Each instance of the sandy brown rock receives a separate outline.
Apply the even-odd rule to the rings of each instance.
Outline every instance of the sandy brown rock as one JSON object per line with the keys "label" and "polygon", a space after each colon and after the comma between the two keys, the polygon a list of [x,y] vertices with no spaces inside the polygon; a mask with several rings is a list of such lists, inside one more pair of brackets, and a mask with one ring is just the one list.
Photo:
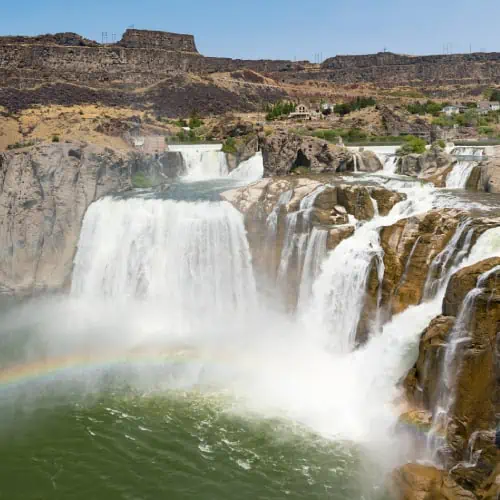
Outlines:
{"label": "sandy brown rock", "polygon": [[414,366],[410,371],[404,381],[404,385],[407,398],[414,407],[429,410],[433,409],[437,394],[436,391],[441,375],[444,352],[444,346],[445,346],[450,332],[455,324],[456,318],[454,317],[439,316],[433,319],[420,338],[418,359]]}
{"label": "sandy brown rock", "polygon": [[448,476],[446,472],[438,470],[434,467],[411,463],[395,470],[392,475],[391,488],[392,497],[396,500],[475,500],[477,497],[472,493],[459,486],[453,479]]}
{"label": "sandy brown rock", "polygon": [[[388,307],[390,314],[400,312],[410,305],[415,305],[421,301],[430,266],[435,257],[443,250],[454,234],[462,216],[462,212],[455,210],[434,210],[424,214],[401,220],[390,226],[383,228],[381,232],[381,244],[384,251],[384,259],[385,271],[382,292],[382,303]],[[376,295],[378,290],[372,290],[372,294]]]}

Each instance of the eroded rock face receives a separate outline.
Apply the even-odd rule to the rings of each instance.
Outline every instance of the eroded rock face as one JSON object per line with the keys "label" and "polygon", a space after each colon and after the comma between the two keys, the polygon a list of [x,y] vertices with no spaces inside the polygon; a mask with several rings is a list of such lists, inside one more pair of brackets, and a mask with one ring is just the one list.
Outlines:
{"label": "eroded rock face", "polygon": [[391,493],[395,500],[476,500],[476,496],[459,485],[443,471],[439,470],[434,467],[417,464],[408,464],[395,470],[392,475]]}
{"label": "eroded rock face", "polygon": [[[495,469],[500,455],[495,445],[496,416],[500,413],[499,370],[498,350],[500,315],[500,258],[491,258],[461,270],[452,277],[444,300],[443,311],[450,316],[440,316],[434,319],[421,337],[417,362],[406,378],[404,384],[409,401],[415,406],[433,412],[436,405],[438,384],[442,377],[445,351],[452,335],[456,336],[458,327],[463,341],[458,343],[451,363],[454,373],[453,386],[446,390],[453,390],[453,399],[448,416],[449,421],[445,433],[448,446],[440,452],[452,479],[468,490],[480,492],[483,498],[495,491]],[[469,448],[470,440],[474,440],[474,452],[480,451],[474,463],[470,463]]]}
{"label": "eroded rock face", "polygon": [[346,149],[313,137],[301,136],[284,131],[278,131],[271,136],[259,135],[259,144],[263,155],[265,176],[288,175],[294,168],[301,167],[306,168],[315,173],[328,172],[335,172],[345,166],[352,156],[350,152]]}
{"label": "eroded rock face", "polygon": [[[455,210],[434,210],[424,214],[401,220],[390,226],[383,228],[381,232],[381,244],[384,251],[384,259],[385,271],[382,288],[382,303],[388,310],[389,314],[397,314],[411,305],[416,305],[421,301],[430,266],[435,257],[442,251],[453,236],[463,216],[462,212]],[[378,290],[372,290],[371,294],[378,295]]]}
{"label": "eroded rock face", "polygon": [[437,187],[445,187],[446,183],[446,178],[452,169],[455,162],[452,156],[448,154],[443,150],[438,147],[434,147],[420,156],[415,154],[403,156],[399,161],[397,167],[397,174],[413,176],[432,183]]}
{"label": "eroded rock face", "polygon": [[131,186],[132,165],[126,156],[112,150],[81,144],[50,144],[10,153],[0,154],[0,291],[11,294],[22,295],[63,288],[69,284],[73,259],[78,241],[82,220],[89,205],[98,198],[108,193],[125,189]]}
{"label": "eroded rock face", "polygon": [[[249,243],[252,253],[254,269],[261,286],[271,288],[268,283],[274,283],[279,274],[280,263],[283,268],[283,256],[290,238],[306,241],[314,227],[327,231],[325,251],[334,249],[340,242],[354,234],[354,226],[349,223],[349,216],[353,216],[358,220],[368,220],[376,216],[376,200],[380,202],[379,210],[385,214],[397,203],[402,200],[404,196],[379,187],[346,184],[326,185],[316,180],[304,177],[289,176],[261,180],[250,185],[223,193],[222,198],[231,203],[244,214]],[[281,276],[280,280],[285,282],[290,308],[295,308],[301,275],[301,263],[291,256],[286,268],[286,276]],[[307,208],[303,203],[307,196],[308,201]]]}
{"label": "eroded rock face", "polygon": [[467,183],[467,189],[497,194],[500,193],[500,152],[498,152],[499,157],[490,160],[474,168],[474,169]]}

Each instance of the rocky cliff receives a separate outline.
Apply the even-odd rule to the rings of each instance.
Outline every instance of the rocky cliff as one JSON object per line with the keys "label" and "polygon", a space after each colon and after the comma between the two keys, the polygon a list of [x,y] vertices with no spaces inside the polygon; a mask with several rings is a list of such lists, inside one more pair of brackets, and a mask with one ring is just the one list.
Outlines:
{"label": "rocky cliff", "polygon": [[[404,381],[407,397],[413,406],[424,410],[433,417],[445,383],[446,391],[454,391],[447,417],[448,422],[444,429],[439,429],[445,439],[445,446],[438,451],[445,470],[440,472],[431,467],[421,468],[416,465],[406,466],[395,472],[394,480],[401,497],[405,499],[420,498],[454,499],[459,498],[496,498],[499,493],[497,464],[500,458],[499,451],[495,445],[495,434],[500,406],[498,378],[498,341],[500,318],[500,258],[492,258],[463,269],[453,276],[448,286],[443,304],[443,315],[435,318],[421,336],[417,362]],[[452,382],[442,378],[445,368],[445,352],[451,342],[455,342],[458,334],[463,340],[457,344],[453,358],[447,358],[447,363],[453,363],[452,369],[455,375]],[[425,491],[435,490],[435,496],[427,497]],[[456,493],[446,493],[444,489],[452,486]]]}
{"label": "rocky cliff", "polygon": [[183,163],[176,153],[169,153],[156,159],[139,155],[131,155],[114,150],[80,143],[66,144],[48,144],[8,153],[0,153],[0,293],[27,295],[45,291],[60,290],[68,285],[83,218],[88,206],[94,201],[107,194],[128,189],[134,185],[135,174],[140,171],[153,183],[163,183],[182,172]]}
{"label": "rocky cliff", "polygon": [[[284,60],[243,60],[218,57],[205,57],[199,54],[193,36],[146,30],[127,30],[122,39],[114,44],[98,44],[73,33],[63,33],[33,37],[0,37],[0,87],[9,88],[9,93],[0,93],[0,102],[9,109],[21,109],[16,100],[28,100],[20,91],[29,90],[35,93],[34,103],[50,102],[50,96],[55,99],[55,92],[42,92],[45,100],[41,101],[40,86],[71,84],[79,87],[66,88],[67,98],[72,103],[81,103],[88,87],[98,90],[94,99],[106,101],[105,89],[111,91],[118,89],[126,91],[148,88],[170,78],[175,74],[192,74],[205,78],[214,73],[228,73],[236,76],[243,70],[252,70],[275,79],[274,85],[315,80],[339,84],[368,83],[385,87],[414,85],[422,87],[447,83],[483,85],[498,83],[500,79],[500,53],[413,57],[387,53],[363,56],[339,56],[326,60],[322,65]],[[397,124],[388,112],[387,121],[391,130],[402,132],[428,131],[429,126],[422,120],[411,125]],[[260,75],[247,85],[269,87]],[[228,109],[248,109],[237,105]],[[146,107],[138,98],[136,104]],[[271,95],[269,101],[280,97]],[[281,89],[281,97],[287,93]],[[134,96],[128,93],[128,101]]]}

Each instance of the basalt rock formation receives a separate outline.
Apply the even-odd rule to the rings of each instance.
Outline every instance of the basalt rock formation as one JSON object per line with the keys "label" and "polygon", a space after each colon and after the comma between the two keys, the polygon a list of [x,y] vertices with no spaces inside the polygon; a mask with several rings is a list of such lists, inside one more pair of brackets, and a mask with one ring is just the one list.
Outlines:
{"label": "basalt rock formation", "polygon": [[[202,56],[198,52],[193,36],[163,32],[133,29],[126,32],[120,42],[108,44],[98,44],[73,33],[62,33],[32,37],[0,37],[0,102],[11,111],[23,109],[30,104],[48,104],[60,101],[59,93],[66,91],[65,103],[102,102],[109,105],[116,100],[145,108],[151,107],[153,100],[132,91],[161,85],[164,80],[174,92],[179,90],[173,75],[195,75],[190,92],[196,92],[197,82],[203,83],[206,98],[223,90],[235,94],[235,103],[226,103],[224,110],[235,109],[246,111],[256,109],[264,103],[287,96],[279,84],[316,80],[341,84],[372,83],[385,87],[406,85],[421,86],[451,84],[466,84],[485,85],[497,82],[500,77],[500,53],[413,57],[387,53],[363,56],[339,56],[328,59],[321,65],[304,61],[294,62],[286,60],[244,60]],[[383,115],[388,133],[411,133],[428,136],[430,132],[428,123],[417,119],[402,123],[388,111]],[[232,83],[240,82],[236,89],[224,88],[214,82],[209,76],[216,73],[233,74]],[[194,110],[186,101],[180,108],[184,115]],[[239,94],[246,96],[253,93],[254,99],[236,100]],[[212,112],[201,107],[196,110],[202,114]],[[116,90],[123,94],[112,99]],[[168,108],[173,117],[175,109]],[[94,100],[89,102],[91,93]]]}
{"label": "basalt rock formation", "polygon": [[[446,389],[455,393],[448,414],[448,424],[444,430],[447,446],[440,452],[446,471],[438,471],[432,468],[420,469],[415,465],[407,466],[397,471],[395,479],[403,498],[427,498],[424,493],[428,488],[429,475],[436,479],[437,475],[443,478],[440,484],[448,483],[461,486],[455,493],[431,498],[493,498],[498,492],[498,462],[500,455],[495,443],[496,418],[500,411],[498,359],[498,325],[500,321],[500,258],[491,258],[461,270],[454,275],[449,283],[443,304],[443,315],[435,318],[421,336],[417,362],[404,381],[407,397],[412,405],[432,414],[439,396],[439,385],[442,380],[445,349],[456,329],[466,329],[464,340],[457,345],[453,362],[456,366],[453,386]],[[413,487],[406,491],[404,479],[409,471],[413,471]],[[464,497],[463,488],[470,494]]]}
{"label": "basalt rock formation", "polygon": [[178,153],[168,153],[158,158],[127,154],[114,150],[81,143],[60,143],[43,145],[0,154],[0,293],[15,295],[27,295],[61,289],[68,285],[83,218],[88,206],[102,196],[131,188],[134,184],[135,173],[142,172],[152,184],[160,184],[181,173],[184,167]]}
{"label": "basalt rock formation", "polygon": [[258,146],[263,155],[266,176],[287,175],[299,168],[301,172],[322,173],[347,172],[359,171],[364,172],[374,172],[382,169],[383,167],[379,159],[371,151],[364,151],[360,153],[353,153],[345,148],[314,137],[299,135],[282,130],[278,130],[273,134],[269,136],[262,133],[259,134]]}
{"label": "basalt rock formation", "polygon": [[253,260],[253,265],[261,287],[266,287],[269,281],[274,281],[278,278],[280,268],[286,263],[286,276],[281,277],[286,281],[285,291],[287,295],[288,307],[293,310],[297,304],[302,269],[299,260],[288,247],[292,238],[309,238],[314,227],[328,232],[324,250],[332,250],[342,241],[353,234],[354,227],[349,220],[349,215],[363,221],[371,220],[376,214],[376,204],[382,215],[386,215],[394,205],[404,199],[404,196],[381,187],[344,184],[335,181],[333,175],[329,184],[310,178],[289,176],[262,180],[248,186],[228,191],[222,194],[222,198],[231,203],[243,214]]}
{"label": "basalt rock formation", "polygon": [[403,175],[413,176],[425,181],[431,182],[437,187],[444,187],[446,184],[446,179],[455,164],[454,158],[439,147],[435,146],[428,151],[421,155],[413,154],[404,156],[399,159],[396,172]]}

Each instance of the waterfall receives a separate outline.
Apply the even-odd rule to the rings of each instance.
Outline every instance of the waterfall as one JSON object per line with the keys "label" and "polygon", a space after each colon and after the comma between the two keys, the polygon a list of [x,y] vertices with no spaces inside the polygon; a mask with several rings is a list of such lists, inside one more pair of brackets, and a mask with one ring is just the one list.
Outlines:
{"label": "waterfall", "polygon": [[226,177],[228,174],[228,168],[226,154],[221,151],[223,145],[219,144],[209,145],[211,144],[202,144],[198,145],[169,145],[169,151],[177,151],[181,153],[184,161],[187,173],[186,179],[195,181]]}
{"label": "waterfall", "polygon": [[446,181],[446,187],[452,189],[465,189],[470,176],[474,168],[478,163],[473,161],[461,160],[454,165],[452,171],[448,175]]}
{"label": "waterfall", "polygon": [[229,177],[234,179],[241,180],[248,182],[252,182],[258,180],[262,178],[264,173],[264,169],[262,153],[258,152],[252,157],[245,161],[241,162],[239,166],[229,174]]}
{"label": "waterfall", "polygon": [[314,283],[310,309],[301,316],[305,322],[313,327],[332,350],[343,353],[351,352],[355,347],[357,331],[365,301],[368,279],[373,265],[377,265],[377,271],[379,282],[383,277],[383,250],[380,244],[379,230],[383,227],[392,224],[404,217],[429,210],[432,205],[432,193],[422,188],[407,190],[407,199],[395,205],[388,216],[377,217],[359,226],[351,237],[344,240],[328,255],[321,269],[321,273]]}
{"label": "waterfall", "polygon": [[458,157],[463,156],[480,158],[484,156],[484,148],[480,147],[466,146],[458,146],[453,148],[451,154]]}
{"label": "waterfall", "polygon": [[306,322],[312,324],[324,338],[328,345],[337,352],[348,353],[354,348],[357,330],[364,302],[367,283],[373,260],[377,256],[381,257],[383,253],[379,240],[378,229],[371,224],[366,224],[356,230],[355,234],[351,237],[342,241],[329,255],[323,265],[321,274],[313,286],[313,295],[310,310],[306,312]]}
{"label": "waterfall", "polygon": [[322,185],[307,195],[301,200],[298,211],[287,214],[285,221],[285,234],[278,272],[277,280],[278,286],[282,289],[287,289],[290,278],[289,272],[293,265],[299,277],[305,261],[312,226],[311,219],[314,203],[318,195],[325,190],[326,187]]}
{"label": "waterfall", "polygon": [[300,284],[298,307],[299,311],[306,311],[312,291],[313,284],[320,272],[321,266],[326,256],[327,250],[328,231],[313,227],[307,246],[302,272]]}
{"label": "waterfall", "polygon": [[[431,300],[448,282],[451,275],[456,269],[456,268],[467,255],[469,253],[472,239],[474,233],[474,229],[470,227],[472,223],[471,219],[464,219],[458,226],[453,236],[441,253],[437,255],[430,266],[425,285],[424,284],[423,300]],[[460,247],[459,243],[467,230],[464,244]]]}
{"label": "waterfall", "polygon": [[[72,290],[72,296],[94,299],[131,300],[155,301],[169,312],[173,322],[184,323],[192,318],[202,320],[224,312],[243,313],[256,303],[256,289],[249,250],[242,215],[227,202],[213,203],[204,202],[190,203],[167,200],[131,198],[125,200],[105,198],[91,205],[85,217],[74,267]],[[189,318],[183,318],[187,310]]]}

